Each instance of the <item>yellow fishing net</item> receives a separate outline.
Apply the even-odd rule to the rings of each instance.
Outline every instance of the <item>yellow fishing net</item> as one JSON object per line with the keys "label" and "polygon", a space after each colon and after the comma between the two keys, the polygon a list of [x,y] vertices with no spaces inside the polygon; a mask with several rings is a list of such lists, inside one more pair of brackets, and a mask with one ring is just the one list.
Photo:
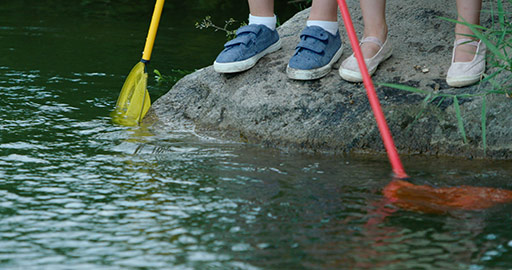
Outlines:
{"label": "yellow fishing net", "polygon": [[113,122],[121,125],[130,126],[138,125],[149,109],[151,105],[149,94],[147,90],[147,81],[148,75],[145,71],[145,63],[140,62],[135,65],[129,74],[123,86],[114,111],[111,114]]}

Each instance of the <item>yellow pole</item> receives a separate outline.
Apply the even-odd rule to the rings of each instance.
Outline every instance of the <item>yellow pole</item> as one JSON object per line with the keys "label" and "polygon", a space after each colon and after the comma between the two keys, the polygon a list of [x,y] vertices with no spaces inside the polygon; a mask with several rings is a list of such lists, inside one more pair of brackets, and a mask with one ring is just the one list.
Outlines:
{"label": "yellow pole", "polygon": [[149,62],[151,55],[159,23],[164,3],[165,0],[157,0],[155,6],[150,26],[143,53],[142,62]]}

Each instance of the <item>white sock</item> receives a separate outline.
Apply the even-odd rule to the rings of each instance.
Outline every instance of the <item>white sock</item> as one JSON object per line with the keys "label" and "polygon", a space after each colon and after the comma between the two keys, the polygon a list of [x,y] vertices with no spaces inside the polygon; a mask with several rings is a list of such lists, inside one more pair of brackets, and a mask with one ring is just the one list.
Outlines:
{"label": "white sock", "polygon": [[276,29],[276,25],[277,19],[275,15],[272,17],[268,17],[254,16],[250,14],[249,15],[249,25],[254,24],[259,24],[264,25],[271,29],[271,30],[275,30]]}
{"label": "white sock", "polygon": [[318,26],[322,28],[327,31],[333,35],[337,35],[336,34],[338,30],[338,22],[327,21],[315,20],[308,20],[307,22],[307,26]]}

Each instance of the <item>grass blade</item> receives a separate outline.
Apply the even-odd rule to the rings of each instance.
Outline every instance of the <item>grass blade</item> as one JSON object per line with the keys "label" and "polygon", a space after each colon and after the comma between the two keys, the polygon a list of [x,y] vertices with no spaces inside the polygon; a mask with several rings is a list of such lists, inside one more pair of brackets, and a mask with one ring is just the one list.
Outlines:
{"label": "grass blade", "polygon": [[457,96],[453,96],[454,105],[456,116],[457,119],[459,132],[460,132],[463,138],[464,143],[467,144],[467,139],[464,127],[463,120],[461,114],[460,107]]}
{"label": "grass blade", "polygon": [[496,46],[480,31],[478,30],[486,30],[486,28],[479,25],[470,24],[470,23],[464,21],[460,21],[448,18],[442,17],[441,16],[442,19],[455,23],[461,24],[467,26],[474,34],[474,36],[481,40],[486,45],[488,50],[489,50],[498,58],[504,61],[508,60]]}
{"label": "grass blade", "polygon": [[439,17],[439,18],[453,23],[457,23],[469,26],[470,25],[472,25],[475,29],[477,28],[481,30],[487,30],[486,26],[485,28],[484,26],[471,24],[464,21],[459,21],[455,19],[444,17]]}
{"label": "grass blade", "polygon": [[428,104],[429,103],[432,96],[432,93],[429,93],[424,99],[422,102],[422,107],[425,108]]}
{"label": "grass blade", "polygon": [[436,106],[436,107],[440,107],[440,106],[442,103],[446,98],[446,96],[441,96],[440,100],[439,101]]}
{"label": "grass blade", "polygon": [[405,85],[396,84],[390,83],[378,83],[379,86],[381,86],[393,88],[410,92],[417,93],[425,94],[429,94],[429,92],[424,90],[409,86]]}
{"label": "grass blade", "polygon": [[427,108],[428,105],[431,101],[432,95],[430,92],[424,99],[422,102],[421,106],[421,110],[417,113],[414,119],[410,124],[407,129],[408,130],[410,130],[417,120],[422,116],[424,112]]}
{"label": "grass blade", "polygon": [[504,27],[505,22],[504,15],[504,10],[502,0],[498,0],[497,2],[497,6],[498,12],[499,22],[502,28],[503,27]]}
{"label": "grass blade", "polygon": [[484,94],[482,102],[481,119],[482,137],[483,148],[484,150],[484,155],[486,155],[487,146],[486,137],[486,97]]}

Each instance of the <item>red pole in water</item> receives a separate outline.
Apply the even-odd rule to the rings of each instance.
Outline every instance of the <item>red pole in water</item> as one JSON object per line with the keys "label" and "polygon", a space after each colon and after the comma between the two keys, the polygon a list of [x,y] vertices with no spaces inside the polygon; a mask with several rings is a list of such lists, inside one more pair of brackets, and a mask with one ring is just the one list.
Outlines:
{"label": "red pole in water", "polygon": [[358,39],[354,29],[350,14],[345,0],[337,0],[349,39],[360,69],[362,75],[368,98],[374,114],[379,130],[391,164],[395,177],[402,178],[406,178],[408,177],[403,167],[384,115],[371,78],[368,72],[366,64],[360,48]]}

